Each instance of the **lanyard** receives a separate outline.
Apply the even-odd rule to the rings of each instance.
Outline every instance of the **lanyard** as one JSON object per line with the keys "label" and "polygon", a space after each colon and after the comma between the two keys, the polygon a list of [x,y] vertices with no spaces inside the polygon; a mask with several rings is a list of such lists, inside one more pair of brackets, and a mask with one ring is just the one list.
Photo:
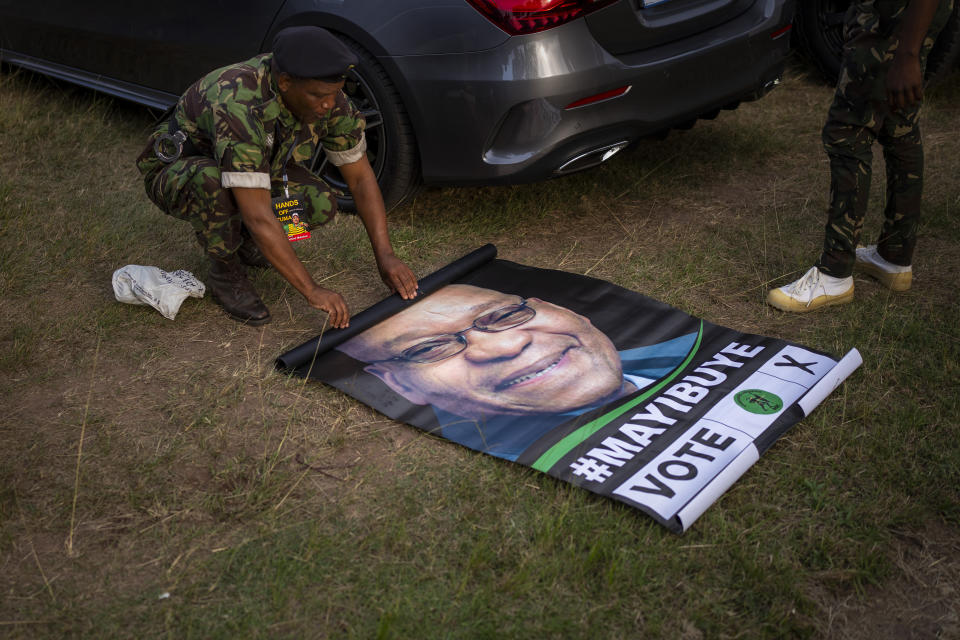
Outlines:
{"label": "lanyard", "polygon": [[283,162],[283,171],[282,175],[284,197],[289,199],[289,196],[287,166],[298,143],[299,132],[298,130],[294,137],[294,141],[289,149]]}

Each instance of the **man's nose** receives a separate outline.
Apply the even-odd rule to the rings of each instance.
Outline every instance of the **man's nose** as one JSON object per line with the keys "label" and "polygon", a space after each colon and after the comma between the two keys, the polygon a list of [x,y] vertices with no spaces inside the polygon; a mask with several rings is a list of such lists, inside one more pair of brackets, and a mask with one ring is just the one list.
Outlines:
{"label": "man's nose", "polygon": [[509,359],[517,356],[525,350],[532,340],[529,332],[515,329],[498,332],[486,332],[474,330],[465,335],[467,342],[467,347],[464,352],[465,357],[469,360],[477,362],[483,362],[492,360]]}

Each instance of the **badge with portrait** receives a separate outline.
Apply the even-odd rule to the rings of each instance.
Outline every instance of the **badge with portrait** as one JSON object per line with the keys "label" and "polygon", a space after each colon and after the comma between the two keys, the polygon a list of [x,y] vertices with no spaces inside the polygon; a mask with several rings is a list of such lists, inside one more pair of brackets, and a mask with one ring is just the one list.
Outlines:
{"label": "badge with portrait", "polygon": [[303,197],[296,195],[290,195],[273,198],[272,202],[273,209],[286,234],[288,240],[292,242],[310,238],[309,226],[305,219],[305,209]]}

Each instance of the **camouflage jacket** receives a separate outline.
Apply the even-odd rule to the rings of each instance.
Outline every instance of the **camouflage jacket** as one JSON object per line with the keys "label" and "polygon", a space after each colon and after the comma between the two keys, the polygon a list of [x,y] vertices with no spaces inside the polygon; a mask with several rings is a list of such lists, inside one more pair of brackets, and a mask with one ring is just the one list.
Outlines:
{"label": "camouflage jacket", "polygon": [[359,160],[366,151],[364,118],[342,91],[338,94],[335,105],[325,117],[315,123],[303,124],[283,105],[271,66],[272,54],[261,54],[249,60],[212,71],[188,88],[179,101],[174,112],[178,127],[188,135],[190,141],[199,153],[216,160],[221,170],[221,183],[224,188],[243,187],[270,189],[271,179],[279,180],[292,145],[296,144],[290,162],[310,161],[320,144],[331,162],[338,166]]}
{"label": "camouflage jacket", "polygon": [[[845,35],[848,40],[863,36],[875,36],[887,38],[893,35],[901,20],[905,11],[911,0],[854,0],[848,10]],[[953,8],[954,0],[940,0],[938,8],[931,25],[931,31],[938,32],[946,23]]]}

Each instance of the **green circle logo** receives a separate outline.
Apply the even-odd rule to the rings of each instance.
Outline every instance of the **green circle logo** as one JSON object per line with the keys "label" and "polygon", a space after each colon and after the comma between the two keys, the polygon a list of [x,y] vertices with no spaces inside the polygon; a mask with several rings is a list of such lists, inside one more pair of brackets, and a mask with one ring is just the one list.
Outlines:
{"label": "green circle logo", "polygon": [[734,399],[737,405],[749,412],[756,414],[767,415],[776,413],[783,408],[783,400],[776,395],[767,391],[756,389],[749,389],[741,391],[735,395]]}

